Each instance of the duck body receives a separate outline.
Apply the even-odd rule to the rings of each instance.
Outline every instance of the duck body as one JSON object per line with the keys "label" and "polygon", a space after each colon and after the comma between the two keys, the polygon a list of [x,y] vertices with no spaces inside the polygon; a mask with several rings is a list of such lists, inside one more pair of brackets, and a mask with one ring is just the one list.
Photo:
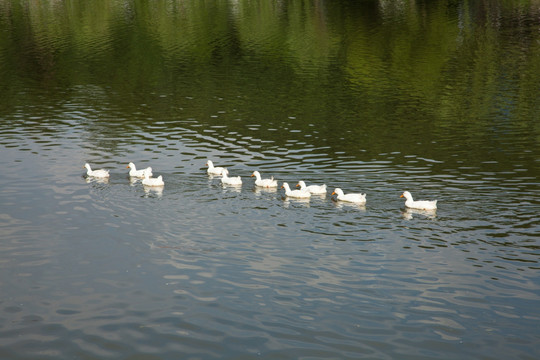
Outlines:
{"label": "duck body", "polygon": [[144,169],[137,170],[135,164],[131,161],[126,168],[130,168],[129,175],[130,177],[143,178],[145,177],[145,173],[148,173],[150,178],[153,174],[152,173],[152,168],[148,167]]}
{"label": "duck body", "polygon": [[287,197],[298,198],[309,198],[311,197],[311,193],[309,191],[300,189],[301,190],[291,190],[290,187],[287,182],[284,182],[281,188],[285,189],[285,194]]}
{"label": "duck body", "polygon": [[322,194],[326,194],[327,190],[327,188],[326,184],[320,185],[314,185],[306,186],[305,182],[303,181],[299,181],[297,185],[295,186],[300,187],[300,190],[306,190],[310,192],[311,194],[315,194],[319,195]]}
{"label": "duck body", "polygon": [[332,194],[333,195],[337,195],[337,200],[348,202],[350,202],[360,204],[365,204],[366,202],[366,194],[358,193],[354,193],[344,194],[344,193],[341,188],[336,188]]}
{"label": "duck body", "polygon": [[407,208],[423,210],[433,210],[437,209],[437,200],[430,201],[424,200],[414,201],[412,196],[410,192],[406,191],[399,197],[405,197],[406,199],[405,205]]}
{"label": "duck body", "polygon": [[241,185],[242,183],[241,177],[240,176],[232,177],[228,177],[229,172],[228,171],[226,168],[224,168],[221,175],[222,175],[221,182],[225,185]]}
{"label": "duck body", "polygon": [[96,170],[92,170],[89,164],[87,162],[84,166],[87,170],[87,175],[91,177],[100,178],[108,178],[109,176],[109,171],[107,170],[102,169]]}
{"label": "duck body", "polygon": [[263,187],[267,188],[276,187],[278,186],[278,182],[273,177],[265,179],[262,179],[260,174],[258,171],[254,171],[251,177],[255,176],[256,177],[255,184],[256,186]]}
{"label": "duck body", "polygon": [[207,160],[206,166],[208,166],[207,173],[211,175],[222,175],[223,170],[225,170],[225,168],[221,167],[214,167],[213,163],[211,160]]}
{"label": "duck body", "polygon": [[150,178],[150,175],[147,173],[145,173],[144,178],[142,181],[142,184],[146,186],[155,187],[157,187],[164,186],[164,182],[162,177],[161,175],[156,178]]}

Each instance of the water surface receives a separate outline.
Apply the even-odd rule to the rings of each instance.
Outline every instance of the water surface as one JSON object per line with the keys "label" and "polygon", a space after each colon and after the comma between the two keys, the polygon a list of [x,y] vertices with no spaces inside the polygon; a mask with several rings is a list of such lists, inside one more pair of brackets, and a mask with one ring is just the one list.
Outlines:
{"label": "water surface", "polygon": [[[122,358],[126,359],[245,358],[433,359],[437,358],[534,359],[539,352],[539,165],[540,3],[511,1],[476,3],[460,2],[311,1],[305,2],[228,1],[204,2],[38,2],[0,1],[0,168],[0,357],[12,359]],[[258,190],[249,176],[255,170],[289,183],[328,184],[330,192],[304,201],[285,198],[282,190]],[[132,160],[139,167],[151,166],[166,181],[163,190],[147,189],[127,175],[126,164]],[[204,170],[207,158],[244,179],[241,188],[221,187],[219,177],[209,177]],[[417,199],[438,199],[437,212],[407,210],[399,196],[406,189]],[[366,206],[335,202],[329,193],[336,188],[368,194]],[[83,163],[112,172],[108,182],[86,178]]]}

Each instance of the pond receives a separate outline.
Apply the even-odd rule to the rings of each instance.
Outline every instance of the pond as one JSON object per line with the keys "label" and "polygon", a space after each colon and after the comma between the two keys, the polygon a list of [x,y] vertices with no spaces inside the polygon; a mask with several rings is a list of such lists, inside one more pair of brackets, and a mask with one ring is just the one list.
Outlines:
{"label": "pond", "polygon": [[[294,1],[112,1],[32,2],[0,0],[0,342],[0,358],[13,359],[248,359],[252,358],[281,359],[433,359],[438,358],[535,359],[540,351],[540,182],[540,2],[534,1]],[[327,184],[328,192],[305,200],[286,197],[281,184],[296,185],[300,179],[310,184]],[[164,187],[149,188],[127,174],[129,161],[164,178]],[[207,175],[207,159],[242,178],[242,186],[222,186],[220,176]],[[436,211],[407,209],[401,193],[409,190],[416,200],[438,200]],[[346,193],[366,193],[366,205],[347,203],[330,194],[338,187]],[[252,172],[278,179],[278,188],[256,188]],[[86,176],[85,164],[109,170],[110,178],[102,180]]]}

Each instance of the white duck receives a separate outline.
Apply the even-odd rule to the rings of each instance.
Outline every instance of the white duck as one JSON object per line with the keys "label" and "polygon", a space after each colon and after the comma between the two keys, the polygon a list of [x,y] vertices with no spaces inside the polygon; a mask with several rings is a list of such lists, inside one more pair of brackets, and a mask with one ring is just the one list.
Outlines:
{"label": "white duck", "polygon": [[87,170],[87,175],[91,177],[100,178],[108,178],[109,176],[109,171],[107,170],[102,169],[96,170],[92,170],[89,164],[87,162],[84,166]]}
{"label": "white duck", "polygon": [[325,189],[327,188],[326,184],[320,185],[314,185],[306,186],[305,182],[300,180],[296,186],[296,187],[300,187],[301,190],[306,190],[310,192],[312,194],[326,194],[327,190]]}
{"label": "white duck", "polygon": [[228,171],[225,167],[222,172],[222,176],[221,180],[222,184],[227,185],[241,185],[242,183],[241,177],[240,176],[232,177],[228,177],[229,172]]}
{"label": "white duck", "polygon": [[129,175],[129,176],[139,178],[143,178],[145,177],[145,173],[148,173],[150,177],[151,176],[153,175],[152,172],[152,168],[150,167],[148,167],[144,169],[137,170],[135,164],[132,162],[130,162],[126,168],[130,168]]}
{"label": "white duck", "polygon": [[256,186],[268,188],[272,187],[276,187],[279,185],[278,184],[277,180],[274,180],[273,175],[271,178],[267,179],[262,179],[260,174],[258,171],[254,171],[251,177],[255,176],[256,177],[255,184]]}
{"label": "white duck", "polygon": [[223,167],[214,167],[213,163],[211,160],[207,160],[206,166],[208,166],[207,173],[213,175],[222,175],[222,173],[224,169]]}
{"label": "white duck", "polygon": [[311,197],[311,193],[309,191],[305,190],[291,190],[287,182],[284,182],[281,188],[285,189],[285,194],[287,197],[298,198],[309,198]]}
{"label": "white duck", "polygon": [[405,206],[412,209],[428,210],[432,210],[437,209],[437,200],[430,201],[422,200],[418,201],[414,201],[412,196],[410,192],[406,191],[399,197],[405,197],[406,199]]}
{"label": "white duck", "polygon": [[164,186],[164,182],[162,177],[161,175],[156,178],[150,178],[150,175],[146,172],[145,171],[144,178],[142,181],[142,184],[146,186],[157,187]]}
{"label": "white duck", "polygon": [[366,194],[358,193],[354,193],[344,194],[344,193],[341,188],[336,188],[332,194],[333,195],[337,195],[337,199],[342,201],[351,202],[359,204],[365,204],[366,202]]}

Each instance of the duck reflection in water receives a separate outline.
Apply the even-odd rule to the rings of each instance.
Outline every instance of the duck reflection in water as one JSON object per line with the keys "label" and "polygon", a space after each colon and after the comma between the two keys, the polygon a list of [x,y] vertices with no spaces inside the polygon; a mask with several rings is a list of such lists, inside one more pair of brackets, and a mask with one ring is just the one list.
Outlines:
{"label": "duck reflection in water", "polygon": [[260,195],[266,193],[275,193],[279,190],[278,189],[277,187],[264,187],[254,186],[253,188],[253,192],[258,195]]}
{"label": "duck reflection in water", "polygon": [[142,180],[141,178],[133,177],[129,177],[129,181],[131,186],[134,186],[141,182]]}
{"label": "duck reflection in water", "polygon": [[295,198],[286,196],[282,196],[283,203],[285,208],[288,208],[298,206],[310,208],[310,199],[308,198]]}
{"label": "duck reflection in water", "polygon": [[155,195],[159,198],[161,198],[163,193],[164,187],[148,186],[143,186],[145,193],[145,197],[149,197],[150,196]]}
{"label": "duck reflection in water", "polygon": [[366,205],[361,203],[348,202],[338,201],[332,201],[332,202],[335,207],[335,208],[344,210],[351,209],[355,209],[365,211],[366,209]]}
{"label": "duck reflection in water", "polygon": [[226,192],[231,192],[240,193],[242,189],[242,188],[241,184],[234,185],[228,184],[224,184],[222,183],[221,185],[225,193]]}
{"label": "duck reflection in water", "polygon": [[419,209],[405,208],[402,212],[402,217],[406,220],[411,220],[415,217],[412,215],[420,215],[430,219],[435,219],[436,217],[436,209],[427,210]]}
{"label": "duck reflection in water", "polygon": [[85,181],[90,184],[90,183],[103,184],[107,184],[109,183],[109,179],[108,177],[100,178],[88,176],[89,177],[85,177]]}

